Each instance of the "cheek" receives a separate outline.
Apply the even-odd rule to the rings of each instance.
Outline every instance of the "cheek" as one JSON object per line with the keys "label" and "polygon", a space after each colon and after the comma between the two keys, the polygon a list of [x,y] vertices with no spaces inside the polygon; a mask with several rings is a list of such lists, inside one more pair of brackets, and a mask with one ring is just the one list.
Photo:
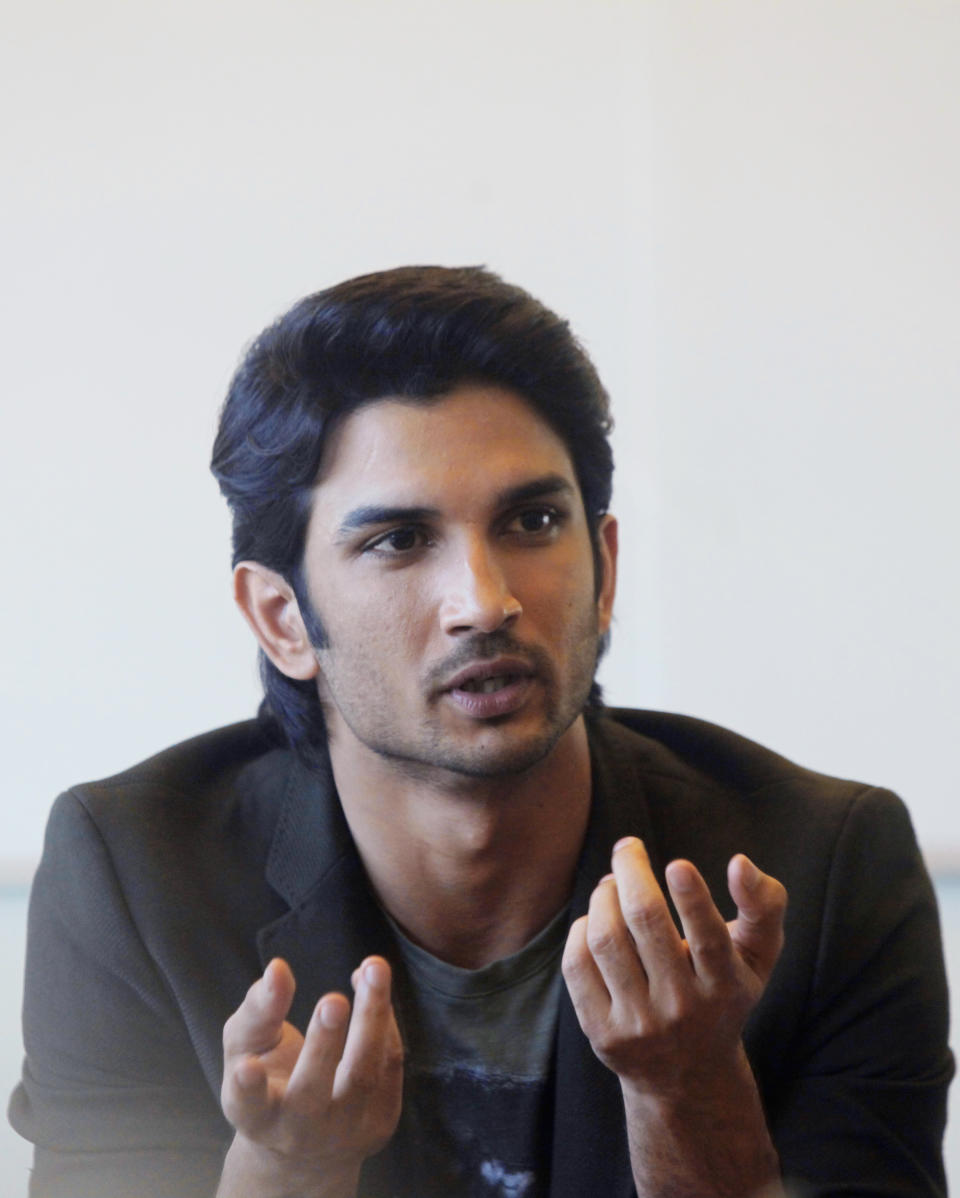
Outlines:
{"label": "cheek", "polygon": [[595,613],[596,604],[591,571],[585,571],[579,554],[553,561],[542,560],[526,573],[518,589],[524,611],[532,616],[536,615],[549,624],[582,622],[588,613]]}
{"label": "cheek", "polygon": [[419,648],[429,635],[431,605],[423,587],[412,579],[398,577],[391,580],[389,585],[359,585],[354,592],[354,596],[338,622],[345,627],[345,634],[357,648],[361,656],[367,656],[370,649],[389,649],[392,656],[400,657]]}

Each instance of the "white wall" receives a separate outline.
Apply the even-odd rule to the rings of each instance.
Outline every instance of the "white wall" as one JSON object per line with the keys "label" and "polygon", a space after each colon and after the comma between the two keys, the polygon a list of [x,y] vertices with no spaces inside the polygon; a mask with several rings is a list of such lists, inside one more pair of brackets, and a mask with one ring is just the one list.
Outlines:
{"label": "white wall", "polygon": [[730,724],[819,769],[881,781],[900,789],[909,803],[932,861],[958,859],[960,816],[953,765],[960,711],[960,468],[960,354],[960,6],[924,3],[656,4],[650,90],[654,112],[655,409],[658,426],[660,702]]}
{"label": "white wall", "polygon": [[2,453],[5,662],[0,678],[8,785],[0,826],[0,857],[29,873],[52,794],[71,781],[110,772],[175,739],[252,712],[256,697],[252,648],[228,597],[227,518],[205,467],[218,404],[243,343],[297,296],[356,272],[407,261],[487,262],[570,316],[598,361],[616,402],[620,471],[616,502],[628,535],[615,649],[605,673],[611,700],[690,711],[729,724],[817,767],[895,784],[907,797],[930,854],[960,854],[953,757],[960,706],[957,408],[960,9],[955,3],[830,0],[563,3],[558,0],[155,2],[7,5],[0,72],[5,92],[3,266],[5,417]]}

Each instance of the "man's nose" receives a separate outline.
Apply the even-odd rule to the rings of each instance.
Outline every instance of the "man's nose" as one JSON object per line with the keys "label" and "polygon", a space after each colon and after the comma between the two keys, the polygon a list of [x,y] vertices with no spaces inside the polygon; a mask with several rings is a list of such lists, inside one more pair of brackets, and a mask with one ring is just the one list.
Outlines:
{"label": "man's nose", "polygon": [[491,632],[516,621],[522,611],[521,603],[512,592],[501,564],[490,546],[484,543],[473,543],[457,555],[446,574],[440,612],[441,623],[444,631],[453,635],[464,632]]}

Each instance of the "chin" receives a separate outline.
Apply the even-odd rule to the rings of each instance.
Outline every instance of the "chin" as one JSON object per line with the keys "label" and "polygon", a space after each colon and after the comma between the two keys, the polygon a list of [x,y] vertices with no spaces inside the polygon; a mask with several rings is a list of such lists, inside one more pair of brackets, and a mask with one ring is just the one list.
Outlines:
{"label": "chin", "polygon": [[436,777],[438,771],[463,778],[492,779],[517,776],[531,770],[549,757],[576,717],[564,726],[545,728],[536,733],[505,735],[505,729],[488,728],[472,743],[465,743],[454,737],[439,738],[415,753],[386,753],[415,773]]}

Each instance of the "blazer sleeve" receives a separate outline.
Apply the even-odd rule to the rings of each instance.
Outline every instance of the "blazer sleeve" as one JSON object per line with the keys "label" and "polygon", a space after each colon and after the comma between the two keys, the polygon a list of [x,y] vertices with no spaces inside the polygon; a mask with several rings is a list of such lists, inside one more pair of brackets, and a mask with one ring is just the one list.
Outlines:
{"label": "blazer sleeve", "polygon": [[894,794],[873,789],[859,793],[843,822],[828,873],[820,936],[801,1030],[788,1052],[786,1073],[771,1122],[784,1173],[798,1195],[929,1198],[946,1194],[941,1148],[946,1116],[946,1091],[954,1069],[948,1045],[948,1002],[936,900],[920,856],[906,809]]}
{"label": "blazer sleeve", "polygon": [[198,1064],[183,1018],[134,921],[103,838],[79,795],[68,791],[53,807],[41,862],[31,892],[23,1018],[26,1055],[22,1080],[10,1102],[10,1121],[16,1130],[36,1144],[30,1194],[36,1198],[213,1198],[230,1132]]}

